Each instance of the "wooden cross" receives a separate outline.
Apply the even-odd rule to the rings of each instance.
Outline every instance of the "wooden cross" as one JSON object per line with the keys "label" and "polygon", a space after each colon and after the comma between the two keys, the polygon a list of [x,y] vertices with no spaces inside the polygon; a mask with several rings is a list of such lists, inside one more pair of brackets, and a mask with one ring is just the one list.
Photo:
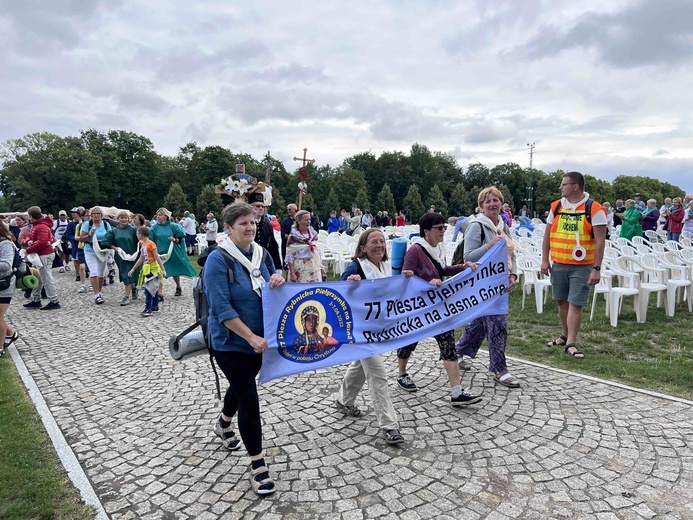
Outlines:
{"label": "wooden cross", "polygon": [[[307,148],[302,149],[304,153],[302,159],[294,156],[293,160],[302,162],[302,166],[299,171],[301,173],[307,178],[307,174],[306,163],[314,163],[315,159],[306,159],[307,152]],[[299,190],[298,210],[301,210],[302,203],[302,199],[303,191]],[[302,182],[305,180],[301,178]]]}

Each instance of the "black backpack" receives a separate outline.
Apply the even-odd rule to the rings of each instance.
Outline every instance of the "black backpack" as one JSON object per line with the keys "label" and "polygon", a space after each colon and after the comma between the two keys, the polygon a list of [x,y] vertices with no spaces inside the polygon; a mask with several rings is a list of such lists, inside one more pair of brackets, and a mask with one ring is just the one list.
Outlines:
{"label": "black backpack", "polygon": [[18,249],[15,247],[13,261],[11,271],[7,276],[0,278],[0,290],[5,290],[10,287],[12,277],[15,276],[17,280],[21,278],[26,274],[23,268],[24,265]]}
{"label": "black backpack", "polygon": [[[206,294],[202,274],[204,267],[204,262],[202,262],[202,270],[199,277],[193,278],[193,295],[196,321],[177,336],[170,341],[176,346],[180,340],[199,326],[201,329],[210,358],[210,362],[215,376],[216,395],[217,399],[221,400],[221,393],[219,379],[214,360],[214,353],[211,341],[208,332],[208,326],[209,304]],[[227,252],[221,248],[216,248],[222,256],[225,262],[227,269],[227,277],[229,285],[234,282],[234,267],[236,260]],[[263,252],[262,261],[266,264],[269,257],[267,250],[263,248]],[[206,255],[204,259],[206,262]]]}
{"label": "black backpack", "polygon": [[[464,258],[464,234],[462,239],[455,249],[452,260],[452,265],[464,264],[463,256]],[[481,229],[481,237],[482,245],[485,239],[485,235],[484,226],[479,222]]]}

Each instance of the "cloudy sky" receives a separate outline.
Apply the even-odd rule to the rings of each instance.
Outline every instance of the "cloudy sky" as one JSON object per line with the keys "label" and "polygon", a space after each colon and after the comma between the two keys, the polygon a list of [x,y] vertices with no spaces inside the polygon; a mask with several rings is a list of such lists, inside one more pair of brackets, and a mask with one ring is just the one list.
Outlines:
{"label": "cloudy sky", "polygon": [[305,146],[318,163],[336,165],[356,152],[408,151],[414,141],[455,155],[462,166],[478,161],[490,166],[509,161],[528,166],[528,142],[536,142],[534,165],[542,170],[577,169],[610,181],[619,174],[654,176],[693,192],[693,0],[546,0],[410,1],[406,0],[334,1],[246,1],[222,2],[163,0],[0,0],[0,141],[43,130],[71,136],[86,128],[131,130],[151,138],[160,154],[175,154],[180,146],[193,139],[203,146],[217,144],[260,157],[269,149],[291,169]]}

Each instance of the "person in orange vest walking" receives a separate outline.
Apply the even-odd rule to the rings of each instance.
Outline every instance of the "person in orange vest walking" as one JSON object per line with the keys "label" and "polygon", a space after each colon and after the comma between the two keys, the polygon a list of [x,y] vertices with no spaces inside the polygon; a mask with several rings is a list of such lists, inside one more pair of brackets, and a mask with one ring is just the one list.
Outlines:
{"label": "person in orange vest walking", "polygon": [[576,347],[577,337],[582,319],[582,308],[588,304],[590,286],[595,285],[599,282],[605,244],[607,217],[604,207],[589,197],[589,193],[585,192],[584,176],[580,172],[573,171],[564,174],[560,187],[562,198],[553,202],[546,223],[546,229],[542,245],[542,255],[541,272],[545,275],[550,274],[554,299],[557,303],[561,321],[562,333],[557,339],[549,342],[547,346],[563,346],[565,353],[580,359],[585,355]]}

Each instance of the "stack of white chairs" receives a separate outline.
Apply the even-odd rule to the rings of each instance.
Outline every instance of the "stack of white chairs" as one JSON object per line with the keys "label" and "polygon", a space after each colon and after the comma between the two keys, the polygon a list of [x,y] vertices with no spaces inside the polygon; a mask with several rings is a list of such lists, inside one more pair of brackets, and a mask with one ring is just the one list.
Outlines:
{"label": "stack of white chairs", "polygon": [[691,276],[691,271],[682,260],[676,252],[668,252],[657,258],[662,266],[667,269],[669,273],[667,279],[667,316],[673,316],[675,311],[676,302],[682,300],[685,292],[689,313],[693,311],[693,292],[691,288],[693,284],[693,280]]}

